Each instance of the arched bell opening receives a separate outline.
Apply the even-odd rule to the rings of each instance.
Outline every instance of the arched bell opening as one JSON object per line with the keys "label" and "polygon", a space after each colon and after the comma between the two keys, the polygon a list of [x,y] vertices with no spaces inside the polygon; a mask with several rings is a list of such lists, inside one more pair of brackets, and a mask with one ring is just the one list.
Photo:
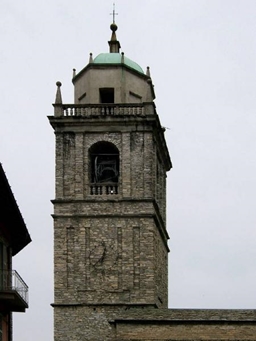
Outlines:
{"label": "arched bell opening", "polygon": [[89,153],[89,157],[90,163],[89,172],[91,187],[91,194],[118,194],[119,166],[119,151],[115,145],[109,142],[102,141],[96,143],[90,148]]}

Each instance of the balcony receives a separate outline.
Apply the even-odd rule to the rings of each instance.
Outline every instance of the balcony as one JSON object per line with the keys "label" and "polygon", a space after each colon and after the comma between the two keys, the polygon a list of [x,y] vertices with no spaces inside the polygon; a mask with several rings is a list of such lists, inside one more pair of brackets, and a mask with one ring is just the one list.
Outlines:
{"label": "balcony", "polygon": [[2,311],[25,312],[25,309],[28,308],[28,287],[18,273],[14,270],[0,270],[0,312]]}
{"label": "balcony", "polygon": [[118,193],[118,184],[116,183],[94,183],[90,184],[90,195],[94,195],[103,196],[108,195],[106,196],[113,195],[117,195]]}
{"label": "balcony", "polygon": [[79,117],[92,118],[101,116],[145,116],[145,108],[142,103],[134,104],[116,104],[111,104],[54,104],[55,110],[55,116],[74,117]]}

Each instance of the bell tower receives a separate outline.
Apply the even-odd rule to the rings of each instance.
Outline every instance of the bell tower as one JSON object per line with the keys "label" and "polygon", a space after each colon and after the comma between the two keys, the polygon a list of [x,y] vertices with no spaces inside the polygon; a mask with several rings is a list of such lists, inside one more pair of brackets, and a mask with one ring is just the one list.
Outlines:
{"label": "bell tower", "polygon": [[48,118],[55,132],[56,138],[56,195],[53,201],[54,209],[54,315],[55,341],[82,340],[114,340],[109,320],[125,309],[167,308],[167,257],[168,253],[166,223],[166,172],[170,170],[171,163],[162,128],[154,104],[155,95],[149,70],[145,73],[139,65],[120,52],[120,44],[116,36],[117,27],[115,23],[110,26],[112,33],[109,43],[109,53],[101,53],[95,58],[90,54],[89,63],[78,73],[74,72],[72,81],[74,85],[74,104],[62,104],[61,83],[57,81],[57,92],[54,107],[54,115]]}

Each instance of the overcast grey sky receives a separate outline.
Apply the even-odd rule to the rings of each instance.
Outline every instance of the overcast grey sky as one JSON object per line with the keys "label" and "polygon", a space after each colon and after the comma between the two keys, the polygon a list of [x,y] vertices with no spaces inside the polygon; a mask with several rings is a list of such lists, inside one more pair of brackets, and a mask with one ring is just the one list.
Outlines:
{"label": "overcast grey sky", "polygon": [[[166,137],[174,167],[168,175],[168,230],[170,235],[169,284],[169,306],[176,308],[256,308],[256,212],[255,208],[256,172],[255,146],[256,142],[256,20],[256,0],[116,0],[118,32],[117,36],[126,55],[145,69],[149,64],[156,93],[157,110],[163,126],[167,127]],[[102,52],[107,52],[111,21],[112,1],[56,0],[25,0],[21,2],[13,0],[1,0],[0,17],[0,76],[1,121],[0,126],[0,158],[33,240],[31,244],[14,258],[14,267],[30,287],[30,307],[26,314],[14,314],[14,340],[25,341],[44,341],[53,339],[52,325],[53,279],[53,238],[52,205],[49,201],[54,198],[54,135],[46,116],[53,114],[52,103],[55,97],[56,81],[62,81],[63,103],[73,102],[72,68],[80,70],[87,64],[90,51],[95,56]]]}

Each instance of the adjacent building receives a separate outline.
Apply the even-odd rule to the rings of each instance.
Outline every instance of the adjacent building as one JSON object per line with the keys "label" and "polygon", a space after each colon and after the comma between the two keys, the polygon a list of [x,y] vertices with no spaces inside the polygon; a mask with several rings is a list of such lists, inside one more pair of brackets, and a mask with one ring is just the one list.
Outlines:
{"label": "adjacent building", "polygon": [[0,165],[0,341],[12,341],[12,312],[25,312],[26,308],[28,308],[28,287],[16,270],[12,268],[12,258],[31,242],[30,236],[16,202],[1,164]]}

